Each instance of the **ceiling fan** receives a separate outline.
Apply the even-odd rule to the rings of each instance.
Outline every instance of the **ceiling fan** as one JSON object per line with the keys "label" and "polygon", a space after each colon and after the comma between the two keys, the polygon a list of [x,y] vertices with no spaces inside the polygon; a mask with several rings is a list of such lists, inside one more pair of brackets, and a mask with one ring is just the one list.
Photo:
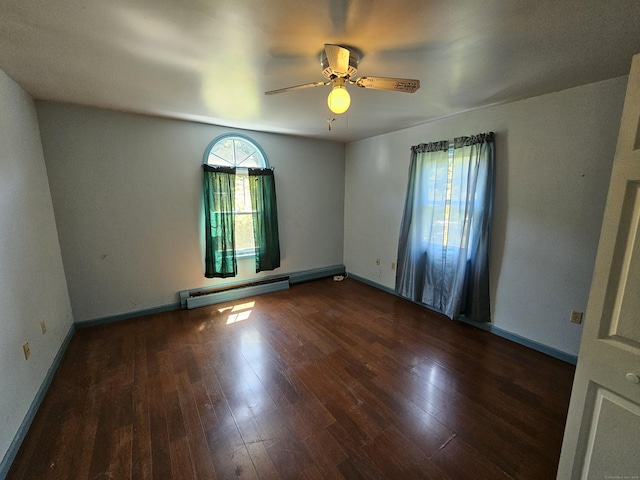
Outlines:
{"label": "ceiling fan", "polygon": [[330,80],[324,82],[320,81],[268,91],[264,95],[271,95],[294,90],[323,86],[332,85],[332,89],[327,100],[329,108],[334,114],[341,114],[347,111],[350,105],[350,96],[346,88],[346,83],[356,85],[362,88],[413,93],[420,87],[420,80],[412,79],[362,76],[356,80],[351,79],[356,75],[361,55],[360,51],[354,47],[331,44],[324,44],[324,51],[319,55],[322,68],[322,74]]}

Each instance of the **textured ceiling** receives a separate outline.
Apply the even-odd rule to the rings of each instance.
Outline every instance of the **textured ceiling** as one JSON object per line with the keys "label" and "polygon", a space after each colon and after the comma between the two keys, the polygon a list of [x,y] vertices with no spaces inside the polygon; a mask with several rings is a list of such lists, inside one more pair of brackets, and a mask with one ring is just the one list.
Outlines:
{"label": "textured ceiling", "polygon": [[[480,107],[512,101],[627,74],[633,54],[640,52],[640,1],[636,0],[312,0],[46,0],[0,0],[0,67],[35,98],[62,101],[236,127],[346,141],[351,141],[395,130]],[[266,90],[323,80],[318,56],[325,43],[353,45],[363,52],[358,75],[391,76],[421,79],[421,88],[414,94],[367,90],[349,86],[353,102],[347,114],[332,116],[326,105],[329,86],[264,96]],[[334,118],[333,127],[329,132],[327,121]]]}

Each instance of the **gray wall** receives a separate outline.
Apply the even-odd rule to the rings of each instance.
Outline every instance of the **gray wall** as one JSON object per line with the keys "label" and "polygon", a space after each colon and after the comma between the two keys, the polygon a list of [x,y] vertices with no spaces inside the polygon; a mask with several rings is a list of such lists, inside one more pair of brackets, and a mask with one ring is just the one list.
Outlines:
{"label": "gray wall", "polygon": [[[202,164],[204,152],[211,139],[233,130],[221,127],[47,102],[37,102],[36,106],[65,269],[75,321],[79,322],[174,304],[180,290],[227,283],[256,277],[253,259],[239,260],[239,277],[223,280],[204,279],[202,211]],[[245,132],[262,146],[276,175],[282,266],[273,272],[263,272],[259,276],[299,271],[343,263],[344,144],[256,132]]]}
{"label": "gray wall", "polygon": [[[0,290],[1,294],[0,305],[0,460],[6,458],[0,465],[0,478],[3,468],[8,467],[7,451],[73,323],[70,305],[39,134],[36,112],[31,98],[14,82],[0,70]],[[25,360],[22,347],[25,342],[29,342],[31,353],[29,360]],[[45,321],[48,330],[43,336],[40,327],[40,321]]]}
{"label": "gray wall", "polygon": [[[488,131],[496,131],[497,178],[491,259],[493,326],[572,355],[577,355],[582,327],[569,322],[570,311],[586,309],[598,240],[625,92],[626,76],[509,104],[480,110],[353,143],[347,146],[345,189],[345,264],[350,272],[389,288],[395,287],[395,273],[390,264],[396,261],[399,230],[406,192],[410,145]],[[381,258],[381,267],[376,266],[375,258]]]}

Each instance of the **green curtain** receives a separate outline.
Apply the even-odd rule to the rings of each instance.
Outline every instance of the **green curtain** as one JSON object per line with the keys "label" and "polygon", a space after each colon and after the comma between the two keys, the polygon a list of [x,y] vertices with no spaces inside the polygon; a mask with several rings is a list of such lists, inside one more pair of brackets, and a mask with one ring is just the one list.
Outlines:
{"label": "green curtain", "polygon": [[210,278],[219,277],[223,278],[236,276],[237,270],[235,251],[234,218],[235,194],[235,168],[221,167],[214,167],[204,164],[204,200],[205,222],[205,277]]}
{"label": "green curtain", "polygon": [[274,174],[272,169],[264,169],[250,168],[248,172],[249,176],[250,195],[252,204],[255,246],[256,273],[267,270],[271,270],[280,267],[280,250],[278,228],[277,207]]}

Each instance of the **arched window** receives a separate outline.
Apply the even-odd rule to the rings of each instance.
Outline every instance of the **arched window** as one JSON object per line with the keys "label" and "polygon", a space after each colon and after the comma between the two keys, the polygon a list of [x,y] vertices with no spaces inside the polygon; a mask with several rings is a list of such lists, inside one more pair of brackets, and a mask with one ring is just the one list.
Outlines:
{"label": "arched window", "polygon": [[204,164],[205,176],[204,185],[206,250],[205,261],[205,277],[231,277],[237,274],[236,257],[255,257],[256,273],[280,267],[280,257],[277,220],[277,211],[273,170],[269,168],[266,156],[261,147],[249,137],[239,134],[228,134],[217,137],[209,144],[204,154]]}
{"label": "arched window", "polygon": [[248,137],[240,134],[226,134],[218,137],[210,143],[205,153],[205,163],[209,165],[214,165],[232,167],[248,168],[252,167],[265,168],[269,166],[266,156],[262,149],[258,144]]}
{"label": "arched window", "polygon": [[252,209],[247,168],[268,168],[267,158],[259,145],[247,136],[236,134],[225,134],[218,137],[211,142],[205,152],[205,163],[212,166],[236,167],[235,186],[235,226],[234,224],[236,251],[236,257],[249,257],[255,254],[254,234],[252,216]]}

